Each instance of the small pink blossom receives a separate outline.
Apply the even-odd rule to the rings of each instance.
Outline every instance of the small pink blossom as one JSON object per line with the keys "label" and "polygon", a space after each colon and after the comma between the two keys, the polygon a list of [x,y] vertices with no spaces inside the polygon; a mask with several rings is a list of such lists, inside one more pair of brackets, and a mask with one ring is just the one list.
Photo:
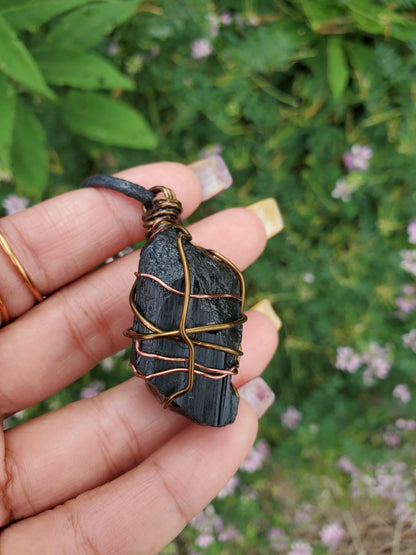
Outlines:
{"label": "small pink blossom", "polygon": [[[398,307],[404,314],[408,314],[416,309],[416,288],[412,288],[412,292],[396,298],[396,303]],[[411,289],[406,289],[409,291]]]}
{"label": "small pink blossom", "polygon": [[252,447],[248,454],[246,458],[243,462],[240,467],[241,470],[251,473],[262,468],[264,460],[268,455],[270,451],[269,446],[265,440],[260,440]]}
{"label": "small pink blossom", "polygon": [[313,551],[312,548],[309,543],[302,541],[295,541],[291,546],[291,548],[287,555],[313,555]]}
{"label": "small pink blossom", "polygon": [[337,465],[340,470],[348,474],[353,475],[357,475],[361,472],[360,471],[346,456],[342,456],[337,462]]}
{"label": "small pink blossom", "polygon": [[2,205],[5,210],[7,215],[11,215],[21,211],[25,209],[29,204],[29,200],[25,197],[21,197],[11,194],[7,196],[3,201]]}
{"label": "small pink blossom", "polygon": [[239,531],[235,528],[231,526],[230,526],[222,530],[218,535],[218,539],[220,542],[224,542],[236,540],[241,538],[241,535]]}
{"label": "small pink blossom", "polygon": [[403,335],[402,337],[403,345],[408,348],[412,349],[413,352],[416,353],[416,327],[415,329],[411,329],[409,333]]}
{"label": "small pink blossom", "polygon": [[299,424],[302,419],[302,413],[293,406],[289,406],[285,412],[281,414],[281,423],[284,428],[292,430],[297,428]]}
{"label": "small pink blossom", "polygon": [[386,444],[390,447],[395,447],[400,444],[401,440],[400,436],[397,434],[393,432],[386,432],[383,434],[383,438]]}
{"label": "small pink blossom", "polygon": [[344,202],[349,202],[351,199],[352,194],[352,190],[351,188],[344,179],[340,179],[336,181],[335,186],[331,194],[332,197],[336,199],[340,199]]}
{"label": "small pink blossom", "polygon": [[197,39],[191,43],[191,54],[192,58],[197,59],[204,58],[208,56],[213,52],[213,48],[210,42],[206,39]]}
{"label": "small pink blossom", "polygon": [[405,430],[412,431],[416,430],[416,421],[412,419],[408,419],[408,420],[401,418],[400,418],[396,420],[395,424],[397,428]]}
{"label": "small pink blossom", "polygon": [[331,551],[335,551],[344,536],[345,532],[342,526],[338,522],[334,522],[327,525],[322,528],[320,534],[322,543],[326,547]]}
{"label": "small pink blossom", "polygon": [[108,47],[107,52],[108,50],[108,54],[113,55],[113,56],[119,53],[120,49],[120,48],[119,44],[115,42],[111,42]]}
{"label": "small pink blossom", "polygon": [[407,227],[408,237],[409,242],[413,244],[416,244],[416,219],[414,219],[410,221]]}
{"label": "small pink blossom", "polygon": [[240,484],[240,480],[239,475],[235,474],[220,491],[217,496],[219,498],[224,498],[234,494],[236,487]]}
{"label": "small pink blossom", "polygon": [[313,508],[312,504],[308,503],[302,503],[296,510],[294,515],[293,520],[296,525],[307,524],[305,523],[311,522],[310,521],[312,517]]}
{"label": "small pink blossom", "polygon": [[224,25],[230,25],[232,22],[232,17],[230,13],[228,12],[222,12],[220,15],[220,22]]}
{"label": "small pink blossom", "polygon": [[345,153],[343,157],[344,163],[349,171],[365,171],[369,166],[369,161],[374,154],[370,146],[356,144],[352,146],[350,151]]}
{"label": "small pink blossom", "polygon": [[269,545],[270,549],[274,552],[286,552],[289,542],[289,537],[283,529],[276,527],[274,527],[269,530],[268,535]]}
{"label": "small pink blossom", "polygon": [[213,543],[214,543],[215,539],[213,535],[211,534],[201,534],[196,538],[195,543],[198,547],[205,548],[206,548]]}
{"label": "small pink blossom", "polygon": [[371,368],[377,378],[381,379],[385,379],[387,376],[390,370],[391,366],[389,362],[382,358],[378,357],[371,361],[370,369]]}
{"label": "small pink blossom", "polygon": [[408,388],[405,384],[398,384],[393,391],[393,396],[399,399],[401,402],[405,404],[409,402],[411,398],[411,396],[410,392]]}
{"label": "small pink blossom", "polygon": [[91,398],[96,396],[105,389],[105,383],[101,381],[97,380],[93,380],[89,385],[81,389],[80,395],[80,399],[86,399]]}
{"label": "small pink blossom", "polygon": [[351,373],[355,373],[358,369],[362,363],[362,358],[359,354],[354,351],[354,349],[348,346],[337,347],[337,356],[335,364],[335,368],[339,370],[344,371]]}
{"label": "small pink blossom", "polygon": [[415,276],[416,276],[416,249],[414,250],[404,250],[400,251],[401,261],[400,266],[401,268]]}

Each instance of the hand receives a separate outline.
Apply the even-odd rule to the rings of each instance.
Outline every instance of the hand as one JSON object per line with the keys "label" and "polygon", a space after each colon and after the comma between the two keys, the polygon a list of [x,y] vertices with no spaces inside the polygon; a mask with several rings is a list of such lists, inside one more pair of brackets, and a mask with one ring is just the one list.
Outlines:
{"label": "hand", "polygon": [[[1,438],[0,483],[0,541],[2,555],[71,553],[128,554],[155,554],[175,537],[192,517],[202,510],[236,471],[253,443],[258,425],[254,409],[242,398],[236,423],[220,429],[199,426],[170,411],[164,410],[147,390],[142,380],[133,378],[91,399],[79,401],[6,431]],[[131,326],[132,317],[128,297],[137,267],[137,252],[95,270],[107,257],[144,238],[140,223],[140,204],[112,191],[85,189],[70,192],[0,220],[0,230],[12,245],[32,280],[47,299],[32,308],[33,297],[5,255],[0,250],[0,292],[13,321],[0,329],[0,408],[3,418],[47,398],[80,377],[102,360],[129,345],[121,332]],[[266,240],[264,226],[255,214],[245,209],[235,208],[211,216],[189,227],[196,244],[222,252],[243,270],[255,260],[264,248]],[[147,187],[158,184],[171,187],[184,205],[184,217],[189,216],[201,202],[201,186],[195,174],[185,166],[173,163],[158,163],[123,171],[119,176]],[[252,310],[244,327],[241,366],[234,383],[239,386],[258,376],[268,363],[277,345],[276,330],[268,317]]]}

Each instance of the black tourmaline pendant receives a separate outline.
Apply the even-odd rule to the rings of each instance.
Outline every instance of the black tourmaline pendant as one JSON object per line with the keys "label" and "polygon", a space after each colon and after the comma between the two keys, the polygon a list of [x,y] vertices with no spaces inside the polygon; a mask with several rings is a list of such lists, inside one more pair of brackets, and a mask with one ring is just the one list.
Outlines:
{"label": "black tourmaline pendant", "polygon": [[242,326],[246,318],[242,313],[244,298],[244,280],[238,269],[222,255],[199,247],[191,243],[191,236],[179,221],[181,206],[170,189],[158,187],[151,190],[156,194],[152,206],[145,211],[144,220],[147,231],[148,241],[142,250],[136,281],[131,291],[130,302],[135,315],[132,329],[124,333],[133,340],[131,356],[131,367],[138,376],[145,379],[149,389],[165,406],[180,412],[197,423],[218,427],[233,423],[237,413],[239,396],[230,379],[238,372]]}
{"label": "black tourmaline pendant", "polygon": [[219,253],[201,248],[191,243],[192,236],[180,221],[182,206],[170,189],[163,187],[154,187],[149,191],[133,183],[107,175],[95,175],[86,179],[80,187],[101,187],[117,191],[143,203],[144,211],[143,220],[148,241],[142,249],[137,277],[130,294],[130,305],[134,314],[133,327],[124,333],[133,341],[130,364],[136,375],[145,380],[149,389],[165,406],[183,414],[197,423],[219,427],[232,423],[237,415],[239,396],[230,379],[238,372],[242,325],[247,319],[243,312],[245,289],[243,275],[232,263]]}

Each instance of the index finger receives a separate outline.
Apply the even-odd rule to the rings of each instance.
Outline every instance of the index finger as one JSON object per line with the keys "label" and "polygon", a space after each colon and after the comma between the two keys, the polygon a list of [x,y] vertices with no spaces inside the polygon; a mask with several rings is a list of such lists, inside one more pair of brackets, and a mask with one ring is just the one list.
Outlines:
{"label": "index finger", "polygon": [[[127,246],[143,239],[144,235],[141,223],[141,205],[136,201],[113,191],[88,189],[82,189],[69,192],[41,203],[22,212],[3,218],[0,223],[1,230],[34,283],[44,296],[49,294],[88,272],[108,258]],[[201,202],[201,184],[195,172],[182,164],[170,162],[163,162],[135,167],[121,172],[117,175],[147,188],[156,185],[169,186],[177,195],[183,206],[184,218],[192,213]],[[16,272],[4,252],[0,249],[0,273],[1,295],[6,304],[11,318],[17,317],[33,305],[33,297],[22,281],[16,278]]]}

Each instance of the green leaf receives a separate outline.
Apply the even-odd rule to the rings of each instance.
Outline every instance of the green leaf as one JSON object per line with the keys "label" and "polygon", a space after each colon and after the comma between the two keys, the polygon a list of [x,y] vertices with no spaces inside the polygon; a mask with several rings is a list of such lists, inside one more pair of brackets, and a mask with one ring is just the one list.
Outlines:
{"label": "green leaf", "polygon": [[17,98],[16,103],[16,110],[11,157],[13,175],[17,183],[22,189],[23,194],[30,196],[36,200],[40,200],[47,184],[48,176],[48,156],[46,142],[46,135],[40,123],[28,106],[21,98]]}
{"label": "green leaf", "polygon": [[414,41],[416,34],[416,23],[404,15],[390,11],[386,7],[378,5],[371,1],[363,2],[363,0],[349,0],[348,7],[358,27],[368,33],[379,34],[392,37],[407,43]]}
{"label": "green leaf", "polygon": [[23,43],[18,38],[15,32],[5,20],[0,15],[0,70],[13,79],[25,86],[28,89],[52,99],[56,98],[53,92],[46,84],[43,77],[36,64]]}
{"label": "green leaf", "polygon": [[346,15],[345,7],[338,6],[333,0],[321,0],[318,2],[315,0],[301,0],[301,4],[303,9],[312,29],[316,32],[324,34],[329,33],[341,32],[350,25],[350,19]]}
{"label": "green leaf", "polygon": [[14,28],[19,29],[29,28],[33,29],[48,21],[54,17],[64,12],[82,5],[93,0],[20,0],[20,3],[13,0],[0,0],[0,13],[3,12],[6,19]]}
{"label": "green leaf", "polygon": [[340,37],[332,37],[328,39],[327,54],[327,68],[328,82],[335,101],[339,101],[342,97],[347,85],[349,77],[349,72],[346,57],[343,48],[342,42]]}
{"label": "green leaf", "polygon": [[118,2],[102,2],[84,6],[62,17],[58,23],[54,26],[49,34],[46,38],[43,46],[47,48],[72,49],[84,50],[89,48],[97,43],[117,25],[129,18],[135,11],[142,0],[125,0]]}
{"label": "green leaf", "polygon": [[114,100],[101,94],[72,91],[60,100],[59,106],[63,120],[69,129],[90,139],[106,144],[135,148],[154,149],[157,143],[157,138],[140,113],[136,111],[128,105],[122,102]]}
{"label": "green leaf", "polygon": [[104,89],[118,89],[133,90],[135,86],[134,81],[120,72],[108,61],[95,54],[87,54],[76,51],[62,50],[43,50],[32,52],[47,81],[54,85],[66,85],[87,90]]}
{"label": "green leaf", "polygon": [[0,144],[0,155],[1,169],[4,170],[9,171],[11,167],[10,154],[12,139],[15,105],[15,95],[14,90],[4,75],[0,74]]}
{"label": "green leaf", "polygon": [[285,21],[262,26],[252,30],[247,31],[244,35],[244,39],[226,53],[227,57],[231,57],[235,63],[240,65],[250,71],[261,72],[274,70],[281,71],[287,70],[295,60],[311,55],[307,52],[301,49],[306,39],[301,37],[297,28]]}

